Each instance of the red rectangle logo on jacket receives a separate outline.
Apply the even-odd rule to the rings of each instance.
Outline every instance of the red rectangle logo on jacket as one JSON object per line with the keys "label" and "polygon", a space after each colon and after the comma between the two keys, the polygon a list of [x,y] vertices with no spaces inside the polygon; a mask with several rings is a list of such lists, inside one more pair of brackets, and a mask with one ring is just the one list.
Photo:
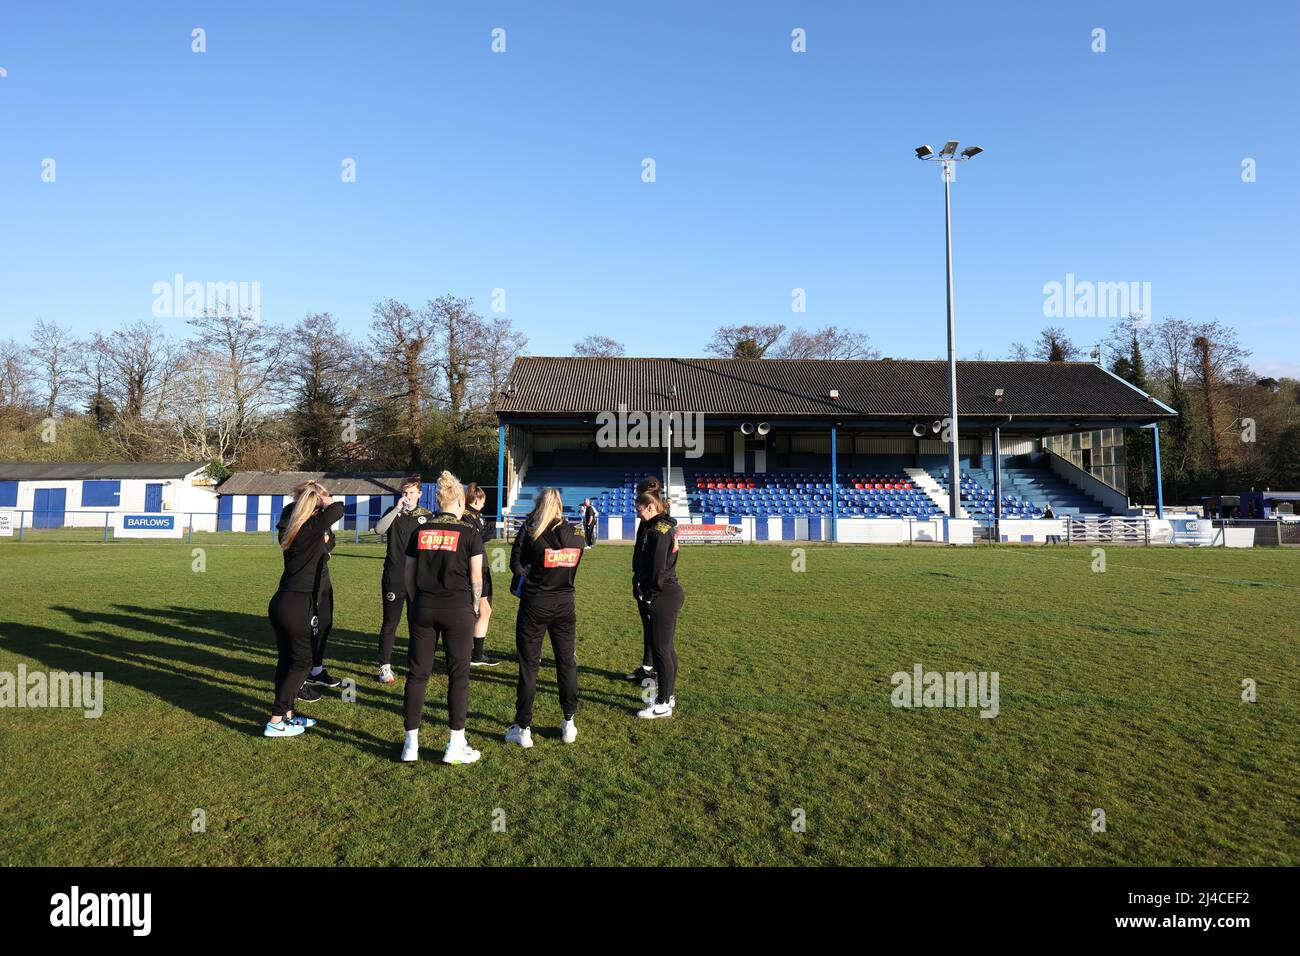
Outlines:
{"label": "red rectangle logo on jacket", "polygon": [[572,568],[577,567],[582,552],[580,548],[551,549],[547,548],[544,553],[543,567],[548,568]]}
{"label": "red rectangle logo on jacket", "polygon": [[417,550],[426,551],[457,551],[460,534],[460,530],[422,529],[418,531]]}

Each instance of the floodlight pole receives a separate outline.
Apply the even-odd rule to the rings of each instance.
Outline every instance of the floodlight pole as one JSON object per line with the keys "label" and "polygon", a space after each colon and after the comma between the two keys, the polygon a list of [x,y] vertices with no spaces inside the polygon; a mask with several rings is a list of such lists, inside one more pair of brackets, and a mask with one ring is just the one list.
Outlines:
{"label": "floodlight pole", "polygon": [[946,274],[947,280],[947,321],[949,380],[950,440],[949,459],[951,480],[950,489],[950,517],[956,519],[960,513],[960,485],[956,361],[954,311],[954,293],[952,255],[950,182],[952,177],[952,161],[944,160],[943,167],[945,194]]}
{"label": "floodlight pole", "polygon": [[949,517],[958,518],[961,508],[960,466],[957,397],[953,269],[952,260],[950,183],[953,177],[956,163],[966,161],[983,151],[981,147],[970,147],[957,156],[958,141],[948,141],[939,153],[935,153],[928,145],[920,147],[915,152],[920,160],[942,162],[945,191],[945,223],[947,315],[949,391],[949,410],[947,436],[949,441],[950,489]]}

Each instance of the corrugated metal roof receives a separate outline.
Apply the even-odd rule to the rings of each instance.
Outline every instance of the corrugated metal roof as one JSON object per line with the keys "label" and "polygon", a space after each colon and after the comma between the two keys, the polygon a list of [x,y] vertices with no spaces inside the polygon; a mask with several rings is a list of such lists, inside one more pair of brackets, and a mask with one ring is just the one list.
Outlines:
{"label": "corrugated metal roof", "polygon": [[[946,361],[886,360],[863,361],[536,357],[518,357],[507,382],[509,391],[499,397],[497,408],[501,415],[616,413],[621,402],[630,410],[696,412],[718,415],[779,415],[825,417],[943,417],[948,407],[948,367]],[[1007,415],[1052,418],[1131,418],[1146,421],[1173,416],[1165,407],[1093,363],[959,361],[957,367],[959,414],[992,417]],[[993,395],[999,387],[1004,393],[1001,403]]]}
{"label": "corrugated metal roof", "polygon": [[137,461],[87,462],[0,461],[0,480],[62,480],[169,479],[182,478],[207,466],[205,462],[143,462]]}
{"label": "corrugated metal roof", "polygon": [[405,472],[383,472],[349,473],[310,471],[247,471],[234,473],[218,486],[217,491],[219,495],[289,495],[294,487],[306,480],[320,481],[332,495],[400,495],[400,481],[409,474]]}

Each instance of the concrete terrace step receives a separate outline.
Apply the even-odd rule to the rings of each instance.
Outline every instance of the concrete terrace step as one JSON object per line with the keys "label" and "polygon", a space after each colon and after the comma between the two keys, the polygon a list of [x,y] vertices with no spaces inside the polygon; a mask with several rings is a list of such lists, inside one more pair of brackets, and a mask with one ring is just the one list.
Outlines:
{"label": "concrete terrace step", "polygon": [[[905,473],[911,478],[914,485],[925,493],[928,498],[946,515],[950,514],[951,500],[949,489],[941,486],[925,469],[915,467],[904,468]],[[970,518],[969,514],[964,507],[959,507],[959,517]]]}
{"label": "concrete terrace step", "polygon": [[689,490],[686,486],[684,471],[681,467],[674,466],[670,469],[664,468],[661,480],[669,491],[670,515],[675,518],[688,518],[691,513]]}
{"label": "concrete terrace step", "polygon": [[[1003,492],[1015,494],[1029,501],[1041,509],[1050,501],[1058,515],[1072,511],[1090,514],[1107,514],[1107,510],[1100,502],[1066,480],[1047,469],[1003,468]],[[976,469],[967,473],[981,484],[991,489],[993,481],[992,469]]]}

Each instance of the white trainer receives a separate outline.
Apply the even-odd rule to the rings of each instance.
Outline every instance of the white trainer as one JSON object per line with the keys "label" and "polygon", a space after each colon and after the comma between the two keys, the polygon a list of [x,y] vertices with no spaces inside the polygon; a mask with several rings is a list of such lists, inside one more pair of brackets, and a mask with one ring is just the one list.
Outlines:
{"label": "white trainer", "polygon": [[637,717],[645,719],[651,719],[668,718],[672,717],[675,706],[675,696],[672,696],[667,703],[652,703],[644,709],[638,712]]}
{"label": "white trainer", "polygon": [[390,664],[381,665],[379,672],[378,679],[381,684],[390,684],[397,681]]}
{"label": "white trainer", "polygon": [[570,744],[575,742],[578,734],[574,718],[569,718],[563,721],[562,730],[562,742],[566,744]]}
{"label": "white trainer", "polygon": [[505,733],[505,742],[517,744],[525,749],[529,749],[533,746],[533,742],[531,732],[531,728],[521,728],[516,724],[512,724]]}
{"label": "white trainer", "polygon": [[443,764],[469,764],[478,761],[481,756],[480,752],[470,747],[467,743],[457,746],[449,742],[443,756]]}
{"label": "white trainer", "polygon": [[418,739],[413,741],[409,740],[404,740],[403,746],[400,759],[404,762],[413,762],[418,760]]}

